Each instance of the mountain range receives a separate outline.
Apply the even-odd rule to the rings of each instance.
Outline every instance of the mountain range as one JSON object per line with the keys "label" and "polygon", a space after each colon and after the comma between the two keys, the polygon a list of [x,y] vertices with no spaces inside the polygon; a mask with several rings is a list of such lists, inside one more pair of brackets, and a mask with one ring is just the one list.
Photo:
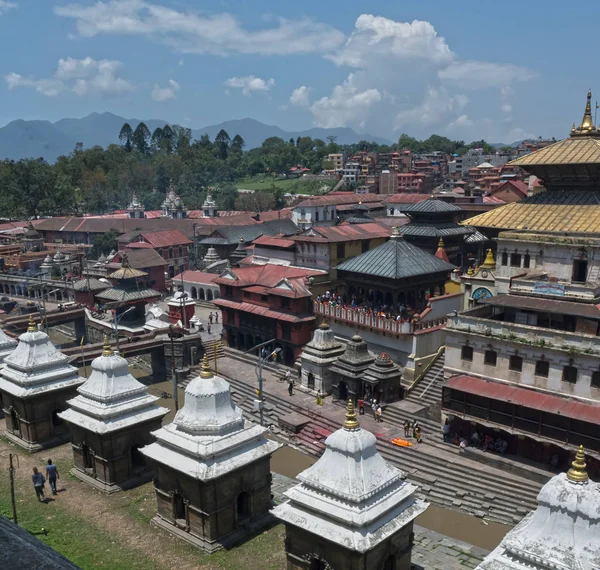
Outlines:
{"label": "mountain range", "polygon": [[[134,130],[141,120],[135,119],[126,119],[106,111],[105,113],[92,113],[80,119],[64,119],[54,122],[39,120],[15,120],[0,129],[0,159],[42,158],[53,163],[59,156],[70,154],[78,142],[82,142],[85,149],[99,144],[104,147],[118,142],[118,135],[123,124],[127,121]],[[325,140],[329,136],[334,136],[339,144],[349,144],[365,140],[382,144],[391,144],[390,140],[366,134],[359,134],[350,128],[314,128],[302,131],[286,131],[276,126],[265,124],[253,119],[246,118],[238,120],[232,120],[198,129],[192,129],[192,134],[195,139],[206,133],[213,140],[218,132],[223,129],[233,138],[237,133],[244,139],[247,149],[259,147],[266,138],[275,136],[287,139],[308,136]],[[162,127],[168,122],[160,120],[153,119],[144,121],[151,132],[158,127]]]}

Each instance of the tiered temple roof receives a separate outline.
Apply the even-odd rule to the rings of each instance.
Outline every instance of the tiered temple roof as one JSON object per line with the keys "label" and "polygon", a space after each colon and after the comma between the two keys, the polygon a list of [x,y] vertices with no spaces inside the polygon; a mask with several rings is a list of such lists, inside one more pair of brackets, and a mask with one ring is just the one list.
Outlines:
{"label": "tiered temple roof", "polygon": [[352,401],[349,401],[344,427],[330,435],[325,442],[326,449],[318,462],[297,476],[301,483],[285,493],[288,500],[275,508],[272,513],[283,522],[298,527],[350,550],[360,552],[367,552],[407,525],[426,509],[428,505],[415,497],[416,487],[404,481],[402,472],[386,462],[376,449],[376,439],[374,435],[362,429],[357,420]]}
{"label": "tiered temple roof", "polygon": [[6,356],[12,353],[17,346],[19,342],[13,338],[9,337],[1,328],[0,330],[0,363],[2,363]]}
{"label": "tiered temple roof", "polygon": [[129,372],[127,360],[111,350],[110,343],[105,335],[103,354],[91,362],[92,373],[85,383],[77,389],[78,395],[73,399],[68,401],[69,408],[59,416],[66,421],[97,433],[102,434],[115,431],[157,418],[161,418],[168,413],[168,409],[155,404],[158,398],[147,393],[146,387],[132,376]]}
{"label": "tiered temple roof", "polygon": [[191,381],[185,389],[185,404],[177,413],[173,422],[153,433],[158,441],[141,449],[144,455],[160,464],[165,464],[189,476],[202,481],[214,479],[241,468],[263,457],[272,454],[281,444],[265,439],[265,428],[244,420],[243,411],[232,402],[229,383],[222,378],[213,374],[205,355],[200,375]]}
{"label": "tiered temple roof", "polygon": [[327,323],[323,323],[314,331],[312,340],[305,345],[301,357],[302,360],[309,361],[321,366],[334,362],[344,353],[344,349],[343,345],[335,340],[334,331],[330,329]]}
{"label": "tiered temple roof", "polygon": [[555,476],[542,488],[538,496],[538,508],[530,513],[513,529],[506,536],[498,547],[476,568],[480,570],[597,570],[600,566],[600,484],[590,481],[586,469],[584,450],[580,447],[570,470]]}
{"label": "tiered temple roof", "polygon": [[49,339],[48,335],[41,331],[40,325],[36,326],[30,314],[29,329],[19,336],[19,343],[12,353],[5,357],[3,366],[0,370],[0,389],[19,398],[24,398],[36,396],[82,384],[86,380],[78,376],[77,369],[69,364],[69,358],[56,349]]}
{"label": "tiered temple roof", "polygon": [[369,352],[367,343],[357,334],[348,339],[345,350],[338,358],[331,368],[331,372],[347,377],[357,379],[361,379],[366,371],[375,362],[375,357]]}

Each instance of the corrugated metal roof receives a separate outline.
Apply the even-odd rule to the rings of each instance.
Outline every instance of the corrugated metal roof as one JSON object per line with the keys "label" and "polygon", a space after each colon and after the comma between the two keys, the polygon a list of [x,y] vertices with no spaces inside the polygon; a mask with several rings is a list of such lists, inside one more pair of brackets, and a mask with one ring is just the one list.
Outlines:
{"label": "corrugated metal roof", "polygon": [[290,238],[296,241],[321,242],[325,243],[349,241],[357,240],[380,238],[386,238],[390,236],[391,232],[389,228],[384,227],[378,223],[372,222],[373,223],[354,224],[356,225],[345,223],[333,226],[316,226],[297,236]]}
{"label": "corrugated metal roof", "polygon": [[433,273],[448,272],[454,270],[455,266],[437,258],[433,255],[409,243],[403,239],[394,238],[375,248],[337,266],[336,270],[358,273],[391,279],[400,279]]}
{"label": "corrugated metal roof", "polygon": [[385,204],[415,204],[426,200],[429,198],[429,194],[407,193],[398,193],[392,195],[388,197],[384,200]]}
{"label": "corrugated metal roof", "polygon": [[127,301],[142,300],[160,297],[162,295],[158,291],[151,289],[130,290],[114,287],[97,294],[96,297],[109,301]]}
{"label": "corrugated metal roof", "polygon": [[165,266],[168,264],[161,255],[157,253],[154,249],[134,249],[118,252],[109,265],[112,266],[121,259],[123,254],[126,254],[130,266],[137,269],[148,269],[152,267]]}
{"label": "corrugated metal roof", "polygon": [[600,193],[599,189],[581,190],[548,190],[478,215],[460,223],[483,228],[512,229],[524,229],[538,231],[580,233],[596,234],[600,233]]}
{"label": "corrugated metal roof", "polygon": [[336,205],[349,204],[355,204],[361,202],[376,202],[381,201],[382,197],[381,195],[373,194],[337,193],[323,196],[316,196],[305,200],[296,205],[295,208],[314,206]]}
{"label": "corrugated metal roof", "polygon": [[468,226],[461,226],[460,224],[453,222],[449,222],[432,225],[428,225],[421,223],[412,222],[401,227],[401,231],[402,235],[434,237],[442,237],[456,235],[469,235],[477,231],[473,228]]}
{"label": "corrugated metal roof", "polygon": [[199,271],[188,270],[174,276],[171,280],[176,284],[176,282],[181,280],[193,283],[203,283],[201,284],[213,283],[220,275],[216,273],[211,273]]}
{"label": "corrugated metal roof", "polygon": [[90,291],[100,291],[111,287],[111,285],[109,284],[94,278],[87,279],[82,279],[77,281],[73,284],[73,288],[77,291],[81,291],[85,292]]}
{"label": "corrugated metal roof", "polygon": [[532,297],[507,294],[509,295],[500,295],[487,299],[482,299],[481,302],[485,304],[494,306],[516,308],[542,311],[547,313],[571,315],[600,320],[600,310],[596,304],[581,303],[538,297]]}
{"label": "corrugated metal roof", "polygon": [[265,236],[263,235],[254,240],[253,244],[258,245],[275,247],[286,248],[293,248],[296,243],[292,240],[281,237],[273,236]]}
{"label": "corrugated metal roof", "polygon": [[241,302],[220,298],[213,301],[214,304],[221,307],[231,308],[236,310],[250,313],[278,320],[297,323],[315,320],[315,316],[300,317],[290,314],[273,310],[268,307],[253,304],[245,302]]}
{"label": "corrugated metal roof", "polygon": [[441,200],[430,198],[416,203],[408,204],[399,208],[402,213],[433,213],[460,212],[461,208],[451,203]]}
{"label": "corrugated metal roof", "polygon": [[145,241],[155,247],[166,247],[184,245],[188,245],[192,243],[185,235],[178,230],[162,230],[164,231],[148,232],[144,232],[140,235]]}
{"label": "corrugated metal roof", "polygon": [[516,405],[591,423],[597,424],[600,417],[600,403],[590,403],[541,392],[531,389],[491,381],[466,375],[451,377],[447,383],[447,387],[456,390],[496,400],[501,400]]}

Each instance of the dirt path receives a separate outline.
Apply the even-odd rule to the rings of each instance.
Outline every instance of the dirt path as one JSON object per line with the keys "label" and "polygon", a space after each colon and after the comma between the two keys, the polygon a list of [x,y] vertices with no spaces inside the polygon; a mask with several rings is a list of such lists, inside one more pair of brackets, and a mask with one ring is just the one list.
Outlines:
{"label": "dirt path", "polygon": [[[47,504],[48,510],[60,509],[84,519],[99,529],[117,537],[133,550],[139,551],[141,557],[149,558],[161,568],[176,568],[180,570],[217,570],[218,566],[210,563],[201,563],[206,555],[192,550],[191,546],[183,544],[169,534],[151,525],[135,519],[129,513],[123,512],[133,501],[146,516],[150,516],[157,510],[151,483],[126,493],[118,493],[107,496],[93,489],[69,475],[67,469],[62,467],[58,488],[61,492],[56,496],[56,500]],[[8,465],[8,453],[18,454],[20,468],[16,471],[17,487],[20,492],[32,492],[31,487],[30,472],[33,465],[42,466],[47,455],[60,466],[69,466],[72,460],[70,443],[39,454],[30,455],[13,446],[4,440],[0,440],[0,455],[3,471]],[[4,432],[4,420],[0,425],[0,431]]]}

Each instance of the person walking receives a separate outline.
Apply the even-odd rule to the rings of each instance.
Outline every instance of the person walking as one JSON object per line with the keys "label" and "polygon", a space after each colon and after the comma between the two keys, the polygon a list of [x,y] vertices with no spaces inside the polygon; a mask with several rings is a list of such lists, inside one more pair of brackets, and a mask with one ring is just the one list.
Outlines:
{"label": "person walking", "polygon": [[410,436],[410,424],[409,420],[405,420],[403,425],[404,429],[405,438],[407,438],[407,440]]}
{"label": "person walking", "polygon": [[380,405],[378,405],[376,409],[376,421],[378,422],[382,422],[382,409]]}
{"label": "person walking", "polygon": [[212,310],[209,314],[209,323],[212,324],[213,320],[213,315]]}
{"label": "person walking", "polygon": [[32,480],[38,501],[45,502],[46,499],[44,495],[44,489],[45,479],[43,475],[38,471],[37,467],[33,467],[33,471]]}
{"label": "person walking", "polygon": [[416,436],[417,432],[418,429],[420,433],[420,427],[419,423],[415,420],[414,419],[413,426],[413,438],[415,438],[416,440],[417,434]]}
{"label": "person walking", "polygon": [[358,402],[359,411],[359,415],[364,415],[365,412],[364,407],[364,401],[363,399],[359,399]]}
{"label": "person walking", "polygon": [[207,325],[207,330],[208,334],[211,334],[211,325],[210,321]]}
{"label": "person walking", "polygon": [[56,482],[59,477],[57,466],[53,463],[51,459],[48,459],[46,467],[46,476],[50,486],[53,495],[57,494]]}
{"label": "person walking", "polygon": [[291,397],[293,395],[293,391],[294,383],[290,369],[286,372],[286,378],[288,385],[288,392]]}
{"label": "person walking", "polygon": [[322,404],[322,394],[320,388],[317,392],[317,394],[316,401],[317,405],[321,406]]}
{"label": "person walking", "polygon": [[372,407],[373,416],[376,421],[377,421],[377,403],[374,399],[371,407]]}
{"label": "person walking", "polygon": [[415,429],[415,436],[418,444],[422,443],[421,442],[421,429],[418,425]]}
{"label": "person walking", "polygon": [[214,316],[215,320],[215,324],[218,324],[219,322],[219,317],[218,312],[215,312]]}
{"label": "person walking", "polygon": [[450,424],[448,418],[446,418],[444,425],[442,429],[444,442],[449,442],[450,440]]}

